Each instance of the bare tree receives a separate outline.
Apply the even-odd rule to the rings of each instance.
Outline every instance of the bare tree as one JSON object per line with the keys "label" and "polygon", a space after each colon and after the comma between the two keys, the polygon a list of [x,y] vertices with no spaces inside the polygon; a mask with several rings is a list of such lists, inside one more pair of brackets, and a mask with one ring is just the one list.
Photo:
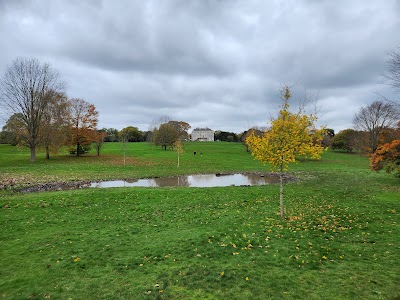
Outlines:
{"label": "bare tree", "polygon": [[390,103],[380,101],[376,101],[366,107],[362,107],[359,111],[355,116],[353,122],[356,129],[361,130],[368,133],[369,137],[368,145],[369,151],[373,152],[377,149],[379,137],[382,132],[385,128],[390,128],[394,126],[400,117],[398,108],[394,105]]}
{"label": "bare tree", "polygon": [[387,72],[385,76],[388,80],[389,84],[396,89],[400,90],[400,46],[397,51],[393,51],[389,53],[390,58],[387,62]]}
{"label": "bare tree", "polygon": [[40,137],[39,133],[42,123],[44,114],[47,108],[49,101],[49,97],[46,97],[46,92],[50,90],[59,91],[63,88],[63,84],[59,79],[58,72],[52,68],[46,63],[41,63],[38,59],[16,58],[7,69],[0,83],[0,102],[9,113],[10,115],[16,113],[21,114],[21,119],[26,131],[26,140],[31,152],[30,160],[35,162],[36,156],[36,148],[40,142]]}
{"label": "bare tree", "polygon": [[126,148],[129,137],[129,131],[121,131],[119,135],[120,136],[120,140],[123,144],[123,153],[124,159],[123,157],[124,165],[125,167],[126,163]]}
{"label": "bare tree", "polygon": [[172,120],[171,119],[169,116],[166,115],[159,117],[152,120],[149,125],[148,130],[154,133],[157,129],[158,130],[162,123],[163,124],[167,123]]}

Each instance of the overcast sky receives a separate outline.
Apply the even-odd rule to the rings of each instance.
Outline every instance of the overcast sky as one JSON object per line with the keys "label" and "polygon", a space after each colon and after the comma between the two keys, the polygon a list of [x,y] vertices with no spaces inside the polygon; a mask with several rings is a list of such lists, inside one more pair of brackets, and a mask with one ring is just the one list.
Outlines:
{"label": "overcast sky", "polygon": [[7,67],[16,57],[35,57],[57,69],[67,85],[66,94],[72,98],[81,98],[95,105],[99,112],[99,127],[111,127],[120,129],[129,125],[146,131],[152,121],[166,115],[175,120],[188,122],[192,127],[209,127],[215,130],[240,132],[256,125],[265,127],[280,105],[279,89],[285,84],[294,85],[292,104],[294,108],[307,91],[308,98],[318,98],[320,124],[338,130],[352,127],[353,114],[360,108],[378,99],[377,92],[393,98],[393,91],[382,83],[389,52],[400,46],[400,0],[300,0],[286,1],[242,0],[145,0],[132,1],[126,0],[36,0],[0,0],[0,73],[4,74]]}

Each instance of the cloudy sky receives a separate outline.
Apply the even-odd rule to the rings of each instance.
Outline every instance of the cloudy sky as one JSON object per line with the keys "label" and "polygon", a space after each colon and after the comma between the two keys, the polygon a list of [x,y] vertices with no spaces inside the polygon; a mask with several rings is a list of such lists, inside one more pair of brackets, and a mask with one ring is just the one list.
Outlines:
{"label": "cloudy sky", "polygon": [[400,0],[289,0],[285,1],[243,0],[102,0],[0,0],[0,73],[4,74],[7,67],[16,57],[34,57],[49,63],[59,71],[67,86],[66,92],[70,98],[81,98],[95,105],[100,113],[99,126],[121,129],[127,126],[134,126],[146,131],[151,123],[162,116],[188,122],[193,128],[207,126],[215,130],[240,132],[256,125],[265,127],[280,105],[279,91],[283,84],[293,85],[293,107],[307,94],[309,98],[318,99],[320,123],[338,131],[352,126],[353,114],[360,108],[378,99],[377,92],[388,97],[396,96],[390,88],[382,83],[389,52],[400,46]]}

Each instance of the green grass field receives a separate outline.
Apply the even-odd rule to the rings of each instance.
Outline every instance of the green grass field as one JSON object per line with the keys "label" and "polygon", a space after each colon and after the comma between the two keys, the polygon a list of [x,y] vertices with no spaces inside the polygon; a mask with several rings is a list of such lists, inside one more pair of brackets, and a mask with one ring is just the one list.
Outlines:
{"label": "green grass field", "polygon": [[[291,171],[302,180],[285,185],[287,220],[281,220],[279,216],[279,186],[208,188],[129,188],[95,189],[19,194],[9,189],[0,191],[0,298],[5,299],[400,299],[400,182],[393,175],[368,171],[368,158],[357,155],[327,151],[320,161],[306,160],[292,166]],[[183,174],[269,170],[247,154],[240,143],[187,143],[178,169],[176,153],[165,151],[146,143],[128,143],[128,159],[124,167],[121,143],[106,144],[101,157],[90,155],[78,158],[61,154],[48,161],[39,153],[37,162],[30,164],[28,150],[0,144],[0,182],[19,186],[62,181],[137,178]],[[202,152],[204,156],[193,156],[193,151]]]}

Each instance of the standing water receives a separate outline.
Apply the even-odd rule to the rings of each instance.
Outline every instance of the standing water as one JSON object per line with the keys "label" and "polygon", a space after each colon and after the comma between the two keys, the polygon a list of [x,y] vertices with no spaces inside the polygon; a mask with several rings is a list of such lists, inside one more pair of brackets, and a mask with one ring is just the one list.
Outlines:
{"label": "standing water", "polygon": [[129,187],[215,187],[238,186],[252,186],[279,183],[279,176],[275,174],[271,175],[262,175],[253,173],[251,174],[227,174],[229,175],[215,174],[189,175],[184,175],[173,177],[157,178],[126,180],[106,181],[90,183],[90,187],[93,188]]}

